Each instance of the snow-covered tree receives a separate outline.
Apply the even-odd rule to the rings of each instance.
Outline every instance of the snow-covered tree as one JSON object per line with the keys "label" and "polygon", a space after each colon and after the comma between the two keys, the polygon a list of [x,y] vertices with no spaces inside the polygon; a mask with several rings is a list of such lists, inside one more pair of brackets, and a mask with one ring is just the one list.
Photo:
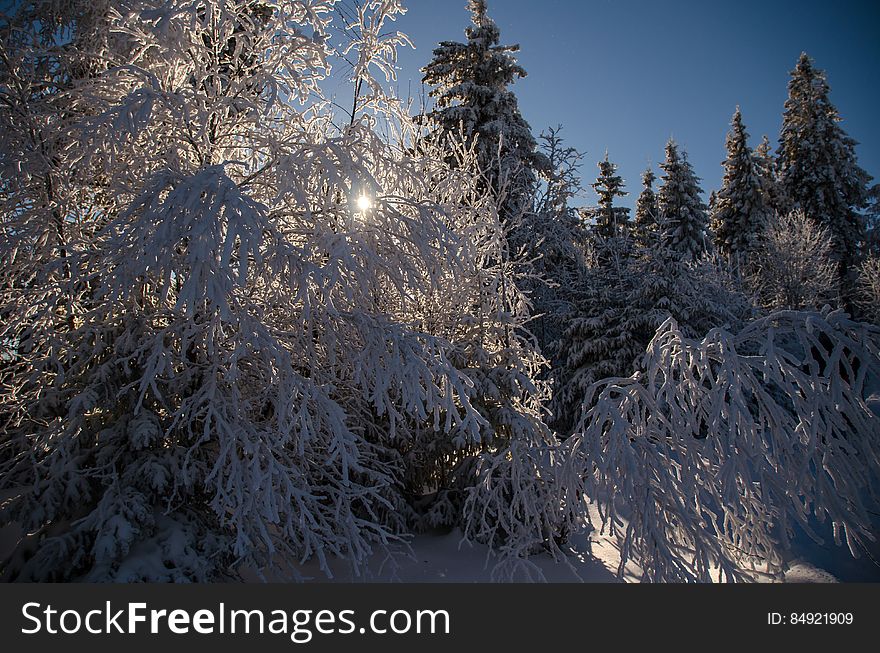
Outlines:
{"label": "snow-covered tree", "polygon": [[505,187],[506,202],[502,209],[502,218],[515,216],[529,208],[539,173],[548,169],[548,162],[538,148],[530,127],[521,114],[516,96],[510,87],[519,78],[526,77],[526,71],[517,63],[514,55],[519,49],[519,45],[500,45],[500,29],[489,16],[486,0],[469,0],[472,23],[466,30],[467,42],[443,41],[434,51],[432,60],[423,70],[425,83],[433,87],[430,93],[437,105],[429,116],[438,126],[441,134],[463,135],[466,140],[475,139],[480,167],[492,189],[498,194]]}
{"label": "snow-covered tree", "polygon": [[659,165],[664,172],[657,196],[661,237],[663,245],[685,261],[694,261],[707,251],[708,244],[706,207],[700,196],[702,191],[699,186],[699,182],[685,154],[680,153],[677,145],[671,138],[665,149],[665,161]]}
{"label": "snow-covered tree", "polygon": [[[556,500],[566,483],[555,475],[560,463],[555,439],[542,420],[542,404],[547,394],[546,383],[538,380],[546,363],[536,353],[524,323],[529,317],[529,302],[519,289],[521,263],[513,262],[507,249],[511,240],[492,202],[492,221],[487,223],[483,210],[468,214],[472,217],[458,232],[475,247],[475,255],[468,260],[468,276],[442,275],[430,306],[430,333],[437,333],[449,342],[448,361],[465,376],[471,389],[470,403],[480,419],[466,429],[457,428],[447,433],[423,426],[405,447],[406,493],[418,497],[411,502],[416,513],[415,526],[459,526],[469,540],[487,543],[501,555],[495,574],[503,579],[536,573],[526,556],[540,550],[561,557],[556,535],[577,530],[577,516]],[[488,198],[478,182],[476,156],[470,155],[454,166],[455,173],[445,185],[445,203],[486,208]],[[457,146],[453,140],[440,151],[447,154]]]}
{"label": "snow-covered tree", "polygon": [[[707,216],[711,217],[714,213],[718,198],[715,190],[710,191],[706,207]],[[710,230],[712,227],[711,222],[710,224]]]}
{"label": "snow-covered tree", "polygon": [[636,240],[643,247],[652,247],[657,243],[659,235],[659,227],[658,222],[659,212],[657,204],[657,198],[652,185],[657,178],[650,167],[641,174],[643,188],[637,200],[635,211],[634,228]]}
{"label": "snow-covered tree", "polygon": [[582,190],[579,170],[585,155],[574,148],[566,145],[561,135],[562,125],[550,127],[539,135],[539,149],[546,159],[548,166],[545,176],[546,182],[542,191],[536,198],[536,210],[562,213],[574,213],[570,203]]}
{"label": "snow-covered tree", "polygon": [[727,257],[735,267],[747,264],[758,243],[767,221],[769,210],[765,203],[765,192],[760,173],[748,143],[748,135],[743,124],[740,110],[738,106],[731,121],[732,129],[726,138],[727,157],[724,163],[724,174],[721,188],[717,193],[711,211],[711,220],[716,246],[721,254]]}
{"label": "snow-covered tree", "polygon": [[[629,239],[609,238],[600,257],[584,255],[572,206],[579,156],[551,133],[546,154],[553,163],[545,195],[526,217],[543,226],[524,264],[508,207],[524,190],[509,178],[527,168],[514,156],[494,187],[487,184],[482,138],[461,140],[452,130],[427,136],[382,89],[405,37],[386,28],[404,9],[397,0],[365,0],[340,28],[350,39],[334,49],[334,0],[116,0],[38,0],[18,4],[0,29],[0,462],[4,496],[0,524],[20,529],[21,539],[0,570],[8,580],[206,581],[237,576],[243,568],[295,573],[300,562],[314,558],[328,574],[335,559],[362,569],[373,553],[432,525],[460,528],[466,541],[487,543],[499,556],[498,577],[539,576],[528,556],[540,550],[563,560],[561,541],[585,523],[585,498],[597,499],[613,525],[617,506],[630,506],[622,558],[637,557],[648,579],[705,580],[712,562],[733,578],[755,555],[774,565],[794,523],[807,525],[807,513],[830,518],[854,550],[867,535],[868,465],[878,458],[875,423],[863,400],[866,377],[877,375],[877,330],[836,313],[780,313],[740,329],[743,303],[668,240],[634,257]],[[553,370],[562,443],[547,425],[548,369],[528,330],[535,297],[524,292],[536,276],[554,281],[572,319]],[[342,122],[321,94],[321,81],[341,58],[356,89],[353,110]],[[473,2],[475,40],[486,43],[487,61],[511,62],[480,2]],[[684,160],[684,193],[691,210],[699,190]]]}
{"label": "snow-covered tree", "polygon": [[832,250],[844,296],[848,291],[849,278],[859,257],[859,248],[864,238],[864,225],[859,210],[865,206],[870,176],[858,165],[855,150],[856,142],[840,127],[841,117],[829,98],[829,87],[824,72],[815,68],[812,60],[804,52],[791,74],[778,149],[778,172],[780,185],[790,205],[786,210],[799,209],[820,227],[827,229],[832,241]]}
{"label": "snow-covered tree", "polygon": [[563,435],[569,434],[590,402],[583,401],[589,388],[603,378],[629,376],[637,369],[645,349],[659,326],[669,317],[674,318],[689,337],[700,337],[714,327],[724,326],[735,328],[751,316],[751,305],[741,294],[726,287],[710,276],[703,274],[701,267],[690,261],[683,261],[676,252],[660,247],[641,257],[634,257],[627,239],[613,239],[600,244],[603,249],[595,266],[586,273],[583,295],[561,339],[561,362],[554,371],[553,424]]}
{"label": "snow-covered tree", "polygon": [[836,278],[835,266],[832,260],[832,244],[828,231],[818,226],[801,211],[795,211],[789,214],[772,218],[769,222],[750,272],[751,283],[764,306],[771,309],[790,309],[819,308],[836,297]]}
{"label": "snow-covered tree", "polygon": [[768,136],[764,135],[761,142],[754,150],[754,159],[756,170],[761,182],[765,206],[771,213],[776,212],[785,213],[790,203],[785,199],[783,191],[778,179],[776,158],[773,154]]}
{"label": "snow-covered tree", "polygon": [[351,109],[346,112],[349,124],[353,124],[362,113],[369,112],[379,115],[387,114],[387,106],[398,102],[397,98],[387,91],[384,84],[397,79],[397,52],[402,47],[414,47],[407,35],[390,29],[391,25],[405,10],[402,0],[392,0],[386,7],[391,11],[375,11],[378,6],[373,2],[361,2],[357,0],[350,4],[344,0],[335,0],[333,4],[338,20],[329,23],[327,37],[340,42],[339,49],[344,77],[352,86],[352,98]]}
{"label": "snow-covered tree", "polygon": [[645,311],[631,311],[628,301],[638,282],[638,276],[633,269],[630,254],[623,239],[613,239],[597,243],[604,250],[596,262],[585,272],[580,296],[576,298],[559,339],[553,373],[554,381],[551,424],[562,435],[569,434],[577,422],[585,388],[597,380],[605,377],[632,373],[634,361],[643,350],[657,326]]}
{"label": "snow-covered tree", "polygon": [[525,262],[524,278],[520,284],[531,298],[533,319],[530,327],[545,355],[553,355],[556,343],[571,311],[574,301],[581,291],[586,260],[587,233],[582,224],[576,208],[571,205],[571,200],[582,191],[579,169],[584,155],[573,148],[565,146],[560,127],[549,129],[540,135],[540,149],[549,162],[546,184],[538,191],[534,212],[527,214],[517,226],[511,240],[515,248],[514,258]]}
{"label": "snow-covered tree", "polygon": [[864,251],[870,254],[880,255],[880,184],[875,184],[868,190],[868,202],[865,213],[866,221],[866,234]]}
{"label": "snow-covered tree", "polygon": [[[331,556],[361,568],[369,555],[424,522],[455,523],[515,558],[543,545],[553,549],[552,533],[567,528],[558,504],[543,502],[528,514],[510,511],[532,493],[537,472],[547,493],[555,495],[553,440],[540,418],[541,386],[533,381],[542,363],[523,333],[527,304],[517,287],[495,201],[479,185],[474,150],[414,148],[379,138],[374,120],[364,114],[338,131],[318,85],[337,56],[326,39],[334,12],[331,0],[190,2],[182,0],[62,3],[23,4],[3,45],[0,113],[3,193],[0,294],[4,481],[17,492],[3,505],[2,524],[18,524],[24,535],[2,571],[9,580],[204,580],[316,558],[327,572]],[[354,80],[389,66],[399,37],[379,29],[404,10],[398,2],[365,2]],[[65,69],[77,72],[76,81],[48,95]],[[389,121],[405,127],[406,115],[389,114]]]}
{"label": "snow-covered tree", "polygon": [[617,173],[618,166],[610,161],[607,151],[605,158],[598,163],[599,174],[592,186],[598,197],[598,205],[595,215],[595,224],[594,229],[597,235],[603,238],[614,238],[624,235],[628,232],[627,228],[629,209],[625,207],[614,207],[615,198],[624,197],[628,194],[624,190],[624,181]]}
{"label": "snow-covered tree", "polygon": [[800,529],[821,544],[811,525],[828,520],[833,526],[834,544],[844,544],[857,557],[874,537],[871,512],[877,497],[878,418],[864,401],[866,379],[880,374],[880,329],[850,321],[845,314],[784,311],[753,321],[735,335],[727,329],[714,329],[697,340],[686,336],[672,318],[662,324],[642,360],[642,371],[627,378],[609,378],[592,385],[583,400],[587,408],[566,447],[568,464],[585,475],[584,497],[597,501],[603,522],[620,540],[622,577],[630,559],[640,565],[643,581],[708,582],[719,576],[722,580],[748,580],[763,572],[778,577],[784,567],[783,556]]}

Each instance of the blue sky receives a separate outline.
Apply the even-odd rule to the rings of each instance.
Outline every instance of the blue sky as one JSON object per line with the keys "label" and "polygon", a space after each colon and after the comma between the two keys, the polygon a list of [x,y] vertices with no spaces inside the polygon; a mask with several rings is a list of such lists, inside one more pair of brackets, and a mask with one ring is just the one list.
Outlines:
{"label": "blue sky", "polygon": [[[622,203],[632,206],[639,191],[641,170],[662,159],[664,143],[671,135],[686,148],[707,193],[720,185],[725,136],[735,107],[739,103],[754,146],[765,132],[776,147],[788,77],[801,51],[807,51],[828,74],[833,101],[844,118],[843,126],[860,144],[857,151],[861,165],[875,177],[880,177],[880,73],[880,1],[776,0],[489,0],[489,12],[501,29],[503,43],[520,43],[519,60],[529,75],[514,86],[523,113],[536,134],[548,126],[561,123],[568,144],[588,153],[581,174],[591,183],[606,148],[624,176],[630,194]],[[410,35],[417,49],[401,52],[399,88],[403,95],[419,93],[421,75],[418,69],[430,60],[432,49],[439,40],[462,40],[469,17],[465,0],[409,0],[407,15],[398,21],[398,29]],[[581,203],[594,201],[590,194]]]}

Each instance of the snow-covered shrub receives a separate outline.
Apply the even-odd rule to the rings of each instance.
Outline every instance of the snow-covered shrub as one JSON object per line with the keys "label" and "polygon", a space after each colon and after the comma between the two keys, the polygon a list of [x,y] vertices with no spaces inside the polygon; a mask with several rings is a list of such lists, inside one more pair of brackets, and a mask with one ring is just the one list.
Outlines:
{"label": "snow-covered shrub", "polygon": [[583,400],[588,407],[573,436],[566,441],[568,463],[585,474],[585,494],[598,502],[605,525],[621,537],[621,575],[628,560],[638,562],[648,581],[710,581],[715,573],[728,580],[746,579],[745,571],[758,560],[771,573],[780,569],[779,552],[787,550],[797,526],[816,538],[809,526],[810,516],[832,522],[837,545],[844,541],[855,556],[865,541],[874,539],[870,518],[871,504],[877,504],[878,418],[864,402],[866,379],[880,375],[880,329],[849,320],[845,314],[785,311],[755,320],[735,335],[723,329],[712,329],[703,339],[689,339],[671,317],[662,325],[647,351],[642,371],[628,378],[603,379],[592,386]]}
{"label": "snow-covered shrub", "polygon": [[800,210],[771,218],[753,260],[750,273],[752,285],[763,305],[770,310],[817,308],[836,297],[837,268],[831,257],[831,241],[826,229],[819,227]]}
{"label": "snow-covered shrub", "polygon": [[499,580],[542,580],[544,575],[528,557],[539,552],[549,553],[559,562],[566,563],[566,539],[582,528],[585,522],[581,507],[581,472],[565,464],[566,460],[558,442],[545,425],[522,423],[517,437],[511,439],[507,446],[480,456],[477,469],[480,480],[469,493],[464,508],[464,531],[466,540],[489,543],[499,559],[493,569],[493,578]]}

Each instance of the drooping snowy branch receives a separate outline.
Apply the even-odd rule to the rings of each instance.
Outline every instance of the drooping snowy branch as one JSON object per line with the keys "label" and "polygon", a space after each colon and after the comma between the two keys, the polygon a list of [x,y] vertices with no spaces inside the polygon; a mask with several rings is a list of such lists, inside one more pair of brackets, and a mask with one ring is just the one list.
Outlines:
{"label": "drooping snowy branch", "polygon": [[[102,6],[93,69],[64,87],[64,106],[42,105],[43,130],[58,144],[55,161],[39,157],[3,198],[21,207],[4,214],[2,320],[3,480],[19,489],[4,506],[3,522],[19,524],[27,534],[3,568],[8,579],[209,580],[247,566],[262,569],[315,557],[328,574],[331,557],[361,567],[373,551],[417,527],[419,499],[464,477],[463,491],[479,483],[479,476],[456,472],[476,455],[541,430],[533,372],[541,361],[517,329],[527,317],[503,249],[507,246],[495,206],[473,174],[473,150],[461,150],[457,171],[437,152],[380,139],[372,117],[335,130],[325,102],[311,101],[335,56],[326,39],[333,2],[308,0],[277,5],[134,1]],[[400,8],[398,2],[365,4],[362,23],[374,31]],[[29,124],[3,115],[12,152],[30,148]],[[27,65],[42,54],[25,43],[6,64],[28,89]],[[394,39],[361,62],[364,75],[376,55],[391,65]],[[82,57],[87,47],[74,37],[58,61]],[[58,215],[67,230],[62,240],[42,238]],[[73,3],[68,25],[73,34],[86,3]],[[39,31],[39,22],[22,14],[18,28]],[[461,524],[463,497],[448,517]],[[42,191],[48,173],[56,190],[50,198]],[[80,221],[71,206],[87,206]]]}
{"label": "drooping snowy branch", "polygon": [[757,319],[736,335],[717,328],[699,342],[683,336],[674,320],[665,322],[650,345],[644,363],[645,371],[632,377],[602,380],[593,386],[585,399],[591,406],[568,444],[572,463],[584,471],[586,494],[599,502],[603,519],[611,530],[621,536],[621,571],[629,558],[640,564],[645,580],[709,581],[716,567],[722,578],[737,579],[758,559],[772,571],[779,568],[779,552],[787,548],[798,526],[811,535],[810,516],[832,522],[837,545],[844,542],[856,557],[864,541],[873,539],[868,501],[877,501],[878,417],[870,411],[864,399],[866,379],[880,375],[880,332],[875,328],[849,320],[844,313],[788,312]]}

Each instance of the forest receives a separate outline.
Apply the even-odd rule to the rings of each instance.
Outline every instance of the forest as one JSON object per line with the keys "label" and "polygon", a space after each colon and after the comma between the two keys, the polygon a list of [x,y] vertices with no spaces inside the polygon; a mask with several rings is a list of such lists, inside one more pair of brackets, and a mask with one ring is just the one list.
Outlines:
{"label": "forest", "polygon": [[[599,528],[620,543],[620,577],[628,561],[637,564],[645,583],[780,580],[794,540],[831,535],[840,556],[871,556],[880,506],[880,190],[860,165],[822,69],[805,53],[792,65],[778,142],[750,147],[745,115],[737,108],[730,122],[721,186],[707,196],[684,148],[670,139],[658,168],[644,170],[633,211],[620,203],[628,188],[607,152],[594,169],[556,126],[535,132],[521,114],[513,84],[526,75],[483,0],[469,0],[465,39],[436,43],[422,70],[428,100],[417,104],[393,93],[399,49],[413,45],[394,23],[407,11],[400,0],[27,0],[0,12],[0,524],[19,533],[0,569],[5,581],[174,582],[238,581],[247,570],[297,580],[306,561],[328,573],[336,559],[362,570],[378,552],[405,548],[415,533],[458,532],[462,541],[489,547],[494,580],[541,580],[535,555],[567,563],[579,533]],[[324,92],[329,76],[344,74],[352,102],[343,107]],[[585,187],[596,191],[596,206],[578,205]]]}

